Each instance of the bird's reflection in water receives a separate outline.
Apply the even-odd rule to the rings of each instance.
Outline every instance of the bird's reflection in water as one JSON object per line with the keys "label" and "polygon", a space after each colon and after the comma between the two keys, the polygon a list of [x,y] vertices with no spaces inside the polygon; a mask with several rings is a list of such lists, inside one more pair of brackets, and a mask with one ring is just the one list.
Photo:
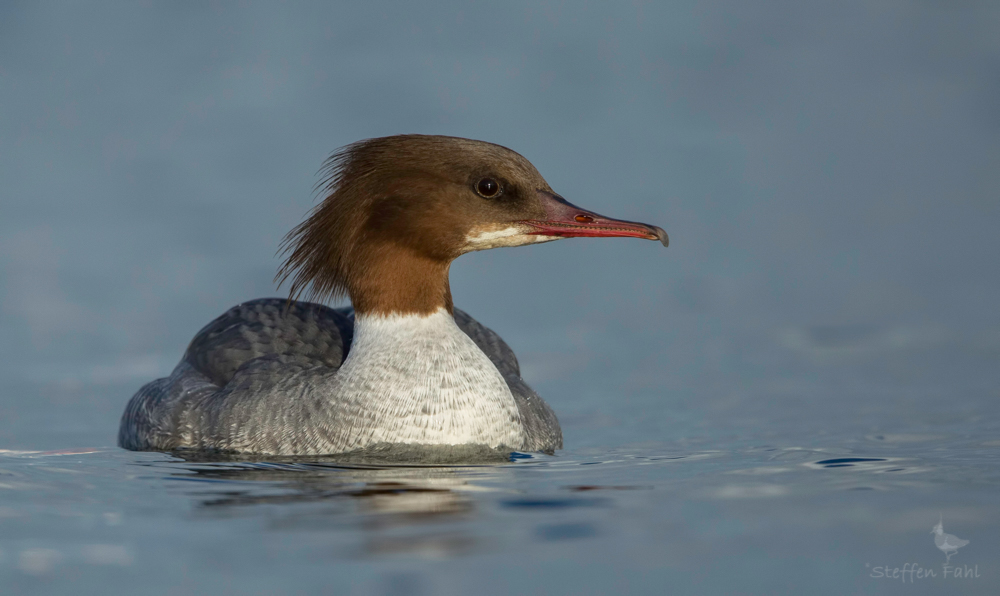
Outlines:
{"label": "bird's reflection in water", "polygon": [[482,544],[458,523],[474,519],[476,508],[472,493],[493,490],[475,482],[502,473],[510,455],[491,453],[458,454],[449,464],[437,464],[445,459],[434,453],[431,457],[411,458],[407,464],[396,463],[396,458],[362,456],[311,458],[275,458],[268,461],[241,461],[235,457],[189,453],[177,453],[184,461],[171,464],[171,478],[200,484],[197,490],[188,492],[198,499],[198,514],[214,517],[263,516],[273,530],[362,530],[362,555],[412,554],[437,558],[467,553]]}

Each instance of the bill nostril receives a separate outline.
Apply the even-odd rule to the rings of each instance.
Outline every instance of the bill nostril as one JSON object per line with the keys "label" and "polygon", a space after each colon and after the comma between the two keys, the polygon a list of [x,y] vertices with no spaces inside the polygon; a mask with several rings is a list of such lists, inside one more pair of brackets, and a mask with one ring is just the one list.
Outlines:
{"label": "bill nostril", "polygon": [[583,214],[579,214],[575,216],[575,221],[582,223],[594,223],[594,218],[588,215]]}

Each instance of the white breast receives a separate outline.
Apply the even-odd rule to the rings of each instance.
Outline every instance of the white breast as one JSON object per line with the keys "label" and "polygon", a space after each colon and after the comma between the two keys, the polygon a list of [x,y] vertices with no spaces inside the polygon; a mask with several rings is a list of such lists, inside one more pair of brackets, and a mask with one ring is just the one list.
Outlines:
{"label": "white breast", "polygon": [[355,448],[380,442],[455,445],[472,443],[518,448],[526,438],[515,401],[505,381],[491,361],[456,324],[452,315],[442,309],[430,315],[361,315],[356,318],[354,339],[348,357],[337,374],[339,401],[350,412],[355,413],[351,432]]}

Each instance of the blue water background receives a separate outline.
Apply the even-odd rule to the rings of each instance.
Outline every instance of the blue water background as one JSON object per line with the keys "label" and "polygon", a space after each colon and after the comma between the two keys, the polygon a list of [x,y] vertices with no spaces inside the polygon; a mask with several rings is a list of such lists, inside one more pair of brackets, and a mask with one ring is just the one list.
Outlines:
{"label": "blue water background", "polygon": [[[0,585],[4,593],[431,594],[507,593],[995,594],[1000,583],[1000,421],[1000,109],[1000,10],[995,2],[907,2],[439,3],[119,3],[7,2],[0,4],[0,541]],[[661,225],[671,236],[671,248],[634,240],[575,240],[465,255],[451,267],[455,303],[500,333],[518,353],[526,379],[549,401],[563,422],[567,450],[502,466],[448,469],[363,469],[303,463],[194,463],[114,448],[120,410],[139,385],[170,372],[194,332],[225,309],[246,299],[283,294],[273,284],[279,240],[312,208],[317,169],[331,150],[358,139],[400,133],[449,134],[503,143],[530,158],[559,194],[598,213]],[[930,530],[942,518],[945,531],[972,541],[950,559],[979,576],[946,579]],[[933,569],[939,577],[879,578],[874,569]]]}

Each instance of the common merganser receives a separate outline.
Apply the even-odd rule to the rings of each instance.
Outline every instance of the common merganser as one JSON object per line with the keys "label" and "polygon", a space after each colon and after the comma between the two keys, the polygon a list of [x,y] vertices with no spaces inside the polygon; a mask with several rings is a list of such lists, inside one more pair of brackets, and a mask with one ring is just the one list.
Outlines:
{"label": "common merganser", "polygon": [[[496,449],[550,452],[562,447],[562,432],[553,410],[521,379],[516,356],[498,335],[452,305],[448,274],[451,261],[464,253],[498,247],[525,245],[571,237],[631,237],[668,242],[666,232],[652,225],[613,219],[574,206],[554,192],[530,162],[512,150],[491,143],[444,136],[404,135],[358,141],[335,152],[323,168],[326,198],[282,243],[288,258],[275,279],[291,281],[290,298],[257,299],[233,307],[199,331],[171,375],[146,384],[131,399],[121,419],[118,442],[125,449],[163,451],[186,449],[278,455],[314,455],[343,453],[382,444],[483,445]],[[319,301],[348,295],[354,308],[337,308],[296,300],[306,289]]]}

